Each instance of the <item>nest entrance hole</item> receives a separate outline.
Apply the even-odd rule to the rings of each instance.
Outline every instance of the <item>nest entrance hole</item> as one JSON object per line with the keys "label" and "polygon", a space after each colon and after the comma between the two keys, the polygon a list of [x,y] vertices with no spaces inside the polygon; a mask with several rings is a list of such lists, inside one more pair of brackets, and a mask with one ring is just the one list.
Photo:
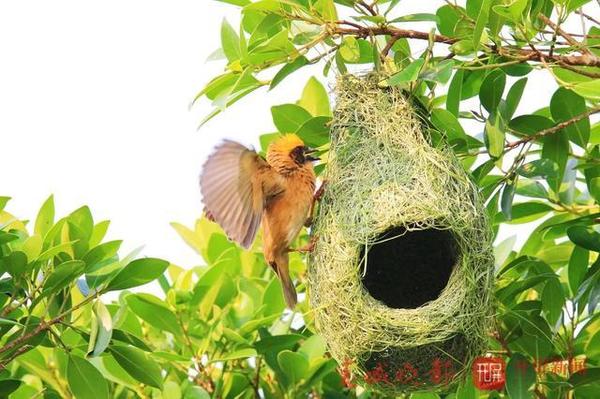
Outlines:
{"label": "nest entrance hole", "polygon": [[359,266],[361,273],[363,286],[372,297],[381,301],[389,307],[397,309],[413,309],[438,298],[448,282],[452,271],[459,257],[458,248],[454,235],[450,230],[441,230],[433,228],[418,230],[412,230],[411,226],[405,227],[396,226],[389,229],[377,236],[373,244],[361,249]]}

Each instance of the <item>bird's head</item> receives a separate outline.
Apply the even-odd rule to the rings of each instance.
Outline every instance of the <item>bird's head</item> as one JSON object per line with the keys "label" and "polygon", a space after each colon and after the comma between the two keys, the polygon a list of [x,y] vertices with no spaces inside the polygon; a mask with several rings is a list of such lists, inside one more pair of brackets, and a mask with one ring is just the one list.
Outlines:
{"label": "bird's head", "polygon": [[314,156],[315,150],[305,145],[303,141],[295,134],[286,134],[273,141],[269,146],[267,152],[267,160],[269,164],[281,173],[288,173],[303,167],[307,167],[312,168],[312,162],[320,159]]}

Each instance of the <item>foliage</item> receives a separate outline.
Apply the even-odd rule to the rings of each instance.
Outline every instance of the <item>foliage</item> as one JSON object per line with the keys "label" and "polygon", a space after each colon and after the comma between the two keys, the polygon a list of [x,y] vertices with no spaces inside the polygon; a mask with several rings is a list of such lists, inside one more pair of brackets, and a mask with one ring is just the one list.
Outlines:
{"label": "foliage", "polygon": [[[252,397],[260,390],[266,398],[299,395],[317,389],[322,392],[338,392],[344,389],[334,361],[325,355],[325,342],[305,328],[300,315],[285,312],[280,283],[267,268],[258,250],[243,252],[228,240],[214,225],[203,219],[196,224],[194,231],[174,222],[173,227],[205,259],[206,265],[187,270],[159,259],[146,258],[134,259],[139,250],[119,258],[120,241],[103,241],[109,221],[94,223],[89,208],[82,207],[55,222],[53,196],[43,204],[30,233],[26,228],[27,223],[2,210],[0,214],[0,292],[2,304],[0,323],[0,397],[15,399],[38,397],[93,398],[170,398]],[[126,291],[157,279],[165,299],[148,293]],[[297,272],[303,267],[298,257],[292,259],[291,268]],[[118,292],[117,300],[107,303],[105,294]],[[9,199],[2,196],[1,209]]]}
{"label": "foliage", "polygon": [[[450,145],[479,189],[496,234],[535,221],[530,237],[517,248],[512,237],[496,244],[498,314],[496,334],[489,341],[489,351],[507,358],[507,387],[501,392],[477,391],[468,378],[448,398],[502,397],[593,398],[600,388],[600,327],[597,306],[600,299],[600,235],[596,226],[600,213],[600,127],[594,119],[600,97],[600,29],[594,17],[584,11],[590,0],[469,0],[459,4],[449,1],[439,8],[412,15],[402,15],[402,1],[308,0],[222,0],[240,8],[240,27],[224,22],[220,33],[227,71],[211,80],[196,98],[209,100],[216,106],[203,123],[248,94],[262,88],[274,89],[312,65],[322,65],[324,75],[374,69],[388,76],[379,85],[401,87],[440,135],[437,139]],[[344,387],[347,373],[328,357],[323,340],[312,333],[312,315],[304,300],[295,313],[285,311],[279,284],[262,259],[259,239],[251,251],[244,252],[229,242],[215,225],[200,219],[193,230],[174,223],[174,228],[203,257],[205,264],[188,270],[151,257],[136,259],[137,252],[119,257],[120,241],[103,241],[109,222],[95,222],[86,206],[55,222],[53,199],[47,200],[31,227],[3,210],[9,198],[1,197],[0,208],[0,397],[148,398],[269,397],[379,397],[368,389]],[[283,104],[272,109],[274,124],[280,132],[297,132],[310,145],[319,147],[326,166],[331,112],[327,92],[315,77],[309,80],[296,104]],[[521,98],[531,97],[528,80],[541,74],[558,87],[550,99],[538,98],[540,109],[521,113]],[[540,372],[538,362],[556,358],[569,360],[587,355],[587,372]],[[293,255],[291,269],[302,293],[306,269],[301,257]],[[127,291],[156,279],[163,295]],[[580,16],[589,28],[579,34],[561,28]],[[433,31],[404,30],[405,24],[415,21]],[[441,398],[441,393],[412,394],[412,398]],[[260,136],[263,149],[275,135]]]}
{"label": "foliage", "polygon": [[[599,234],[595,226],[600,215],[599,198],[600,126],[592,116],[600,111],[600,25],[589,9],[598,6],[587,0],[485,0],[447,1],[436,10],[424,1],[421,14],[402,15],[402,1],[322,0],[221,0],[238,7],[241,22],[236,29],[224,21],[221,37],[227,71],[210,81],[195,100],[209,99],[215,107],[202,124],[240,99],[263,86],[270,90],[293,78],[298,71],[322,65],[323,77],[374,70],[383,75],[380,87],[397,86],[403,90],[439,135],[433,139],[449,145],[479,188],[496,235],[516,230],[532,232],[522,245],[516,246],[514,235],[496,244],[498,314],[496,334],[489,342],[490,353],[500,353],[508,359],[507,390],[489,397],[562,397],[575,393],[576,397],[593,397],[599,388],[597,343],[600,332],[597,307],[600,297]],[[331,113],[324,88],[312,77],[297,103],[272,107],[274,124],[280,133],[295,132],[311,145],[319,147],[324,161],[317,171],[326,167]],[[540,364],[556,358],[571,361],[582,355],[587,356],[587,379],[570,369],[565,375],[542,371]],[[557,88],[550,99],[537,97],[527,82],[542,76]],[[522,112],[521,98],[538,103],[539,109]],[[276,134],[261,135],[263,149]],[[423,31],[404,29],[411,22],[418,22]],[[458,397],[476,397],[467,395],[459,389]],[[522,372],[536,366],[536,373]]]}

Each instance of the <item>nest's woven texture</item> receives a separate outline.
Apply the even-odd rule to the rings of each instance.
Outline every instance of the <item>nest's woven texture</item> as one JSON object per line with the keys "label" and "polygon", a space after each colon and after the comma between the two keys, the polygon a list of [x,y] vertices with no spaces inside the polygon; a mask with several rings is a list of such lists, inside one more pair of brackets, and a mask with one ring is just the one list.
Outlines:
{"label": "nest's woven texture", "polygon": [[[429,389],[454,383],[468,368],[473,357],[482,353],[491,322],[493,265],[492,238],[486,215],[475,187],[450,149],[432,147],[412,106],[399,89],[378,87],[379,76],[371,75],[360,77],[348,75],[339,77],[335,91],[336,104],[331,131],[332,138],[328,165],[325,174],[327,185],[313,230],[318,239],[309,263],[310,302],[313,309],[317,328],[327,341],[332,356],[340,363],[348,367],[355,383],[375,385],[377,389],[390,393]],[[378,235],[394,226],[402,226],[408,230],[431,229],[450,229],[457,243],[459,257],[446,286],[438,298],[415,309],[392,309],[370,296],[361,283],[360,252]]]}

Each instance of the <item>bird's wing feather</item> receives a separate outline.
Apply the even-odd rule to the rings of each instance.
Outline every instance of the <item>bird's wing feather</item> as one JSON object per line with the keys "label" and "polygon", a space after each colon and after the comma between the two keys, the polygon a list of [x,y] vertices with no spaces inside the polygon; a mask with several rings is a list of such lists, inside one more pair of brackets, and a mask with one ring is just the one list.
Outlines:
{"label": "bird's wing feather", "polygon": [[236,142],[227,140],[217,148],[205,163],[200,179],[201,190],[206,209],[214,219],[223,229],[229,237],[245,248],[249,248],[253,241],[259,227],[264,207],[269,199],[283,191],[280,176],[255,152]]}

